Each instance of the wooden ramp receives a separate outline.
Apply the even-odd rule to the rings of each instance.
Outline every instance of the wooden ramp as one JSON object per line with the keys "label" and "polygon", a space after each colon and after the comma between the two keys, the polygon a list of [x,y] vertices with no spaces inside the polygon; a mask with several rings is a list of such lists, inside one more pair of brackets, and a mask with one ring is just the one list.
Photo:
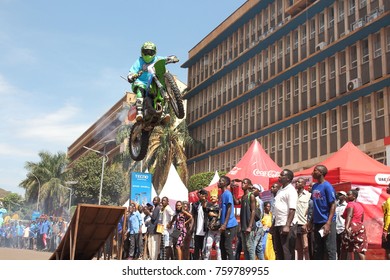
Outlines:
{"label": "wooden ramp", "polygon": [[112,235],[115,231],[122,216],[126,217],[126,207],[84,204],[78,204],[77,208],[74,214],[63,239],[49,260],[90,260],[94,258],[99,250]]}

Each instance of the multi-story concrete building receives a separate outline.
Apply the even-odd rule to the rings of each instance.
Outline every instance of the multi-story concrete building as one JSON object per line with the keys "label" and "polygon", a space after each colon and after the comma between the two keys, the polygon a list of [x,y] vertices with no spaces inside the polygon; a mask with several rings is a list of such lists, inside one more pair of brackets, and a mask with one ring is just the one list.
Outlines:
{"label": "multi-story concrete building", "polygon": [[390,0],[346,0],[326,1],[250,0],[245,3],[189,51],[189,58],[182,66],[188,68],[187,119],[191,136],[204,143],[205,149],[188,148],[188,166],[191,174],[215,170],[228,171],[238,162],[254,139],[258,139],[265,150],[278,165],[295,171],[312,166],[323,160],[343,146],[347,141],[351,141],[368,154],[386,164],[385,138],[387,143],[390,135]]}

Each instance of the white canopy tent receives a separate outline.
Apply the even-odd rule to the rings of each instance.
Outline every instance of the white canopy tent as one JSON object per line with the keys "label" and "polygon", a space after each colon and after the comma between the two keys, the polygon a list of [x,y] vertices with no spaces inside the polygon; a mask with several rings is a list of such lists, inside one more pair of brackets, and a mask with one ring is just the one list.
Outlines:
{"label": "white canopy tent", "polygon": [[162,199],[165,195],[169,200],[169,204],[174,211],[176,202],[177,201],[188,201],[188,190],[184,183],[182,181],[173,164],[171,164],[167,180],[159,196]]}

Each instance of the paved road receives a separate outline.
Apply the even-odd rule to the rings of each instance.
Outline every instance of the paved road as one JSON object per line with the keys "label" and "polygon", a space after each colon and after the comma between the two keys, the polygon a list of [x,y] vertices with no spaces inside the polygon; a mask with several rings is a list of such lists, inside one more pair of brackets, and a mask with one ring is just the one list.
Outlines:
{"label": "paved road", "polygon": [[15,249],[9,248],[0,248],[0,260],[49,260],[49,259],[52,254],[51,252],[44,252],[32,250]]}

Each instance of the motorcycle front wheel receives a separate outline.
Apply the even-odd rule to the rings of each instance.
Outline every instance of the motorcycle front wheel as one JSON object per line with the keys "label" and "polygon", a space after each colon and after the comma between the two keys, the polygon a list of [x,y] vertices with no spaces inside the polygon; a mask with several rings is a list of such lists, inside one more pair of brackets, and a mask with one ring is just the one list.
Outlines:
{"label": "motorcycle front wheel", "polygon": [[167,89],[167,93],[169,96],[169,101],[172,108],[175,114],[179,119],[183,119],[185,114],[184,109],[184,107],[182,97],[179,89],[171,73],[167,72],[164,75]]}
{"label": "motorcycle front wheel", "polygon": [[129,141],[129,149],[131,158],[136,161],[140,161],[145,158],[148,149],[149,139],[150,133],[146,131],[142,130],[142,124],[137,122],[132,126]]}

